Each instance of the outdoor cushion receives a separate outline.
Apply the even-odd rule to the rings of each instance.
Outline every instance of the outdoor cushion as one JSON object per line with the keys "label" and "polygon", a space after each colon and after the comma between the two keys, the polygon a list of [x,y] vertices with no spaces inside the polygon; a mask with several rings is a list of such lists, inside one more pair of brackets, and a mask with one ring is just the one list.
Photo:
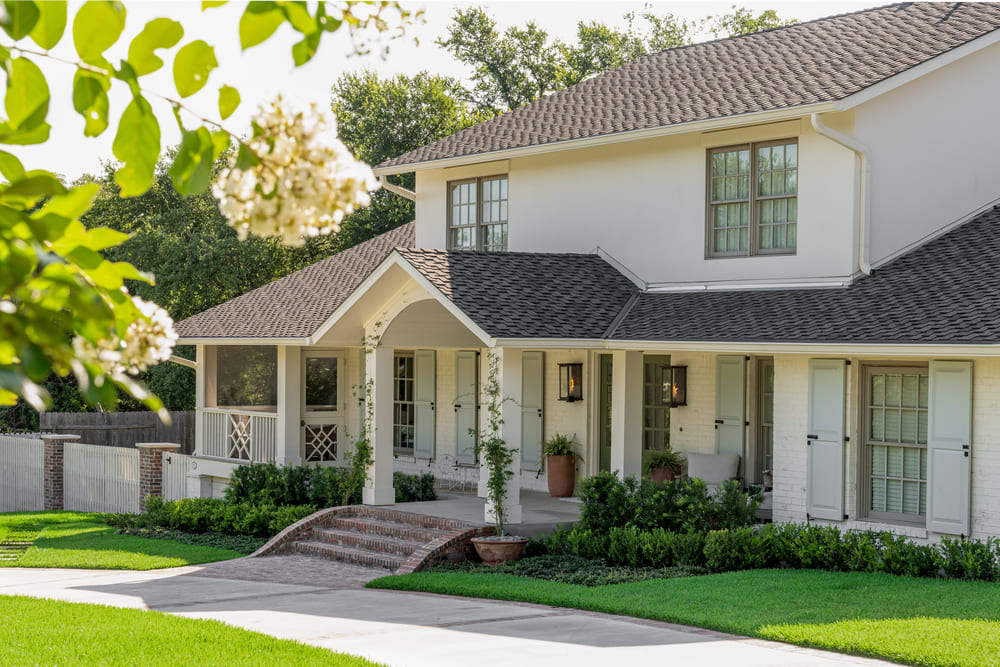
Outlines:
{"label": "outdoor cushion", "polygon": [[738,478],[741,457],[734,453],[714,454],[692,453],[686,453],[687,467],[687,477],[692,478],[700,478],[706,482],[710,495],[715,493],[721,484],[729,480]]}

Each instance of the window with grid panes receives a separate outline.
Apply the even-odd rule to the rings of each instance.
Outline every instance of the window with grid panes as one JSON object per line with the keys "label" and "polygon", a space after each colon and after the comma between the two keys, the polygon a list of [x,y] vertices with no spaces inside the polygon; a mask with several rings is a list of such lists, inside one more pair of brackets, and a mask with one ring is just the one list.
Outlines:
{"label": "window with grid panes", "polygon": [[393,432],[395,453],[412,455],[414,451],[414,420],[415,416],[414,395],[414,359],[412,355],[402,354],[394,356],[394,425]]}
{"label": "window with grid panes", "polygon": [[865,369],[866,413],[865,465],[868,479],[866,504],[870,517],[903,520],[922,520],[926,509],[927,461],[928,370],[924,368],[869,367]]}
{"label": "window with grid panes", "polygon": [[644,356],[643,409],[643,448],[648,451],[658,451],[669,448],[670,422],[670,407],[669,375],[670,356]]}
{"label": "window with grid panes", "polygon": [[492,176],[453,182],[449,184],[448,225],[448,243],[451,250],[507,251],[508,197],[508,180],[506,176]]}
{"label": "window with grid panes", "polygon": [[797,142],[792,140],[755,143],[710,150],[708,158],[708,255],[714,257],[772,254],[794,254],[797,240]]}

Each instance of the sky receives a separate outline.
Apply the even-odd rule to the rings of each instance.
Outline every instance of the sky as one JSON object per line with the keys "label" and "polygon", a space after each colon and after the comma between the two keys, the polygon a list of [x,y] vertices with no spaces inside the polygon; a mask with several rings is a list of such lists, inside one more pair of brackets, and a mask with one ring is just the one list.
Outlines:
{"label": "sky", "polygon": [[[185,100],[185,105],[204,117],[218,122],[217,89],[225,83],[238,89],[243,100],[238,110],[222,124],[238,136],[248,132],[251,118],[259,106],[274,99],[279,94],[301,108],[313,102],[327,109],[332,85],[342,74],[369,67],[384,77],[399,73],[411,75],[423,70],[467,80],[471,72],[434,43],[447,32],[448,21],[457,8],[476,6],[472,3],[436,2],[403,2],[406,9],[423,9],[423,21],[409,29],[404,37],[388,42],[388,55],[347,56],[352,51],[349,37],[341,31],[325,39],[313,60],[299,69],[293,66],[290,50],[297,34],[285,25],[266,43],[241,53],[238,38],[238,20],[245,3],[236,2],[202,12],[198,1],[164,1],[125,1],[127,12],[125,34],[106,55],[112,63],[126,56],[128,43],[150,19],[165,16],[179,21],[186,31],[183,40],[170,53],[192,40],[202,39],[214,46],[219,64],[204,89]],[[114,120],[124,110],[129,94],[124,84],[116,81],[110,92],[112,124],[99,138],[83,137],[83,119],[72,109],[72,65],[39,58],[35,59],[48,78],[52,98],[48,119],[53,128],[49,141],[41,146],[12,148],[27,168],[45,168],[72,180],[86,173],[99,173],[101,162],[113,159]],[[495,17],[501,29],[533,20],[557,39],[573,42],[578,21],[597,21],[624,28],[624,13],[649,9],[658,14],[672,13],[687,21],[730,11],[734,2],[585,2],[563,0],[528,2],[518,1],[477,3]],[[165,68],[141,80],[159,118],[163,149],[179,143],[180,135],[168,103],[156,99],[155,93],[176,98],[168,60]],[[781,17],[803,20],[858,10],[884,2],[807,2],[737,3],[755,10],[775,9]],[[70,29],[51,54],[75,62]],[[189,128],[197,121],[191,114],[184,119]],[[71,17],[82,3],[70,2]]]}

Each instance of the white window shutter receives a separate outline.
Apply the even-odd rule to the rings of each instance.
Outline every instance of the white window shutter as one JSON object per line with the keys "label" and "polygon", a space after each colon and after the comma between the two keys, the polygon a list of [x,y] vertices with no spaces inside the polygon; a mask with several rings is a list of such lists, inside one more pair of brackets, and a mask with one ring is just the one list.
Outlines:
{"label": "white window shutter", "polygon": [[844,468],[846,393],[846,359],[810,359],[808,385],[807,454],[807,510],[809,518],[818,518],[832,520],[844,520]]}
{"label": "white window shutter", "polygon": [[716,388],[715,429],[717,453],[734,453],[740,456],[742,462],[745,456],[744,451],[746,427],[746,357],[742,355],[719,355],[716,359]]}
{"label": "white window shutter", "polygon": [[932,361],[929,366],[928,442],[927,529],[934,532],[959,535],[970,535],[972,387],[972,363],[967,361]]}
{"label": "white window shutter", "polygon": [[521,428],[521,467],[525,470],[540,470],[542,462],[543,408],[544,352],[526,352],[522,356],[522,392],[521,411],[522,415]]}
{"label": "white window shutter", "polygon": [[455,372],[456,390],[454,406],[456,429],[456,457],[459,463],[472,464],[476,462],[475,450],[478,430],[477,417],[478,393],[478,353],[474,351],[457,351],[456,356]]}
{"label": "white window shutter", "polygon": [[414,355],[414,449],[416,458],[432,459],[435,455],[436,354],[434,350],[415,350]]}

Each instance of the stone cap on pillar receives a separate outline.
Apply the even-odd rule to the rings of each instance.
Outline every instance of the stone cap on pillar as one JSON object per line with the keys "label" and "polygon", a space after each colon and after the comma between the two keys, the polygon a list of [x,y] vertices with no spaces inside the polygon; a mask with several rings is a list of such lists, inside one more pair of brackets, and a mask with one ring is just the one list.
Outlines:
{"label": "stone cap on pillar", "polygon": [[43,440],[58,441],[79,440],[81,436],[80,435],[66,434],[50,434],[44,433],[39,435],[39,438]]}
{"label": "stone cap on pillar", "polygon": [[180,449],[181,445],[177,443],[136,443],[136,449],[143,449],[152,450],[154,449],[171,451]]}

